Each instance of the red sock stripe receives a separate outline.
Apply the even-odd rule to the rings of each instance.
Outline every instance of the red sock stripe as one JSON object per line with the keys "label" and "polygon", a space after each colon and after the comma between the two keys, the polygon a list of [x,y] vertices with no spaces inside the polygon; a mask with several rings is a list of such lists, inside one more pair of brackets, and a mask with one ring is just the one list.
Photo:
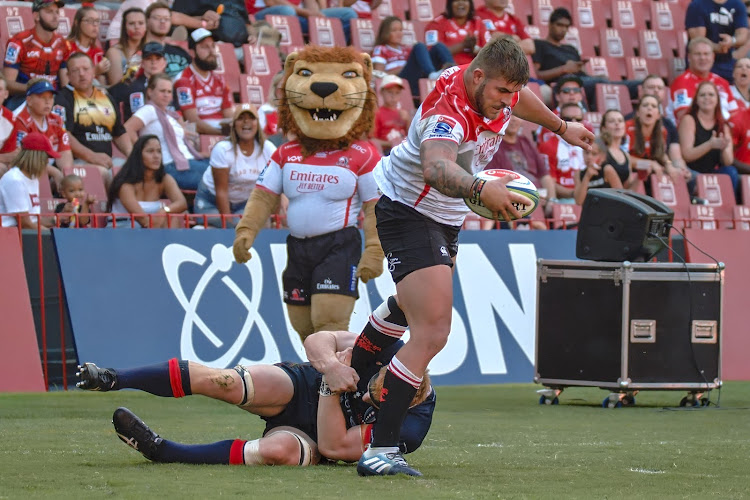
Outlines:
{"label": "red sock stripe", "polygon": [[361,434],[362,438],[362,450],[366,449],[368,445],[372,442],[372,432],[373,424],[366,424]]}
{"label": "red sock stripe", "polygon": [[174,398],[186,397],[182,385],[181,371],[180,370],[179,361],[177,358],[173,358],[168,361],[169,369],[169,373],[170,383]]}
{"label": "red sock stripe", "polygon": [[244,465],[244,446],[247,441],[245,440],[234,440],[230,448],[229,465]]}
{"label": "red sock stripe", "polygon": [[401,339],[406,329],[395,329],[385,325],[385,324],[378,319],[375,315],[371,315],[369,319],[370,322],[376,330],[385,335]]}
{"label": "red sock stripe", "polygon": [[388,370],[392,372],[395,376],[399,378],[405,382],[411,385],[415,388],[419,388],[421,384],[421,380],[417,380],[411,377],[399,369],[392,361],[388,366]]}

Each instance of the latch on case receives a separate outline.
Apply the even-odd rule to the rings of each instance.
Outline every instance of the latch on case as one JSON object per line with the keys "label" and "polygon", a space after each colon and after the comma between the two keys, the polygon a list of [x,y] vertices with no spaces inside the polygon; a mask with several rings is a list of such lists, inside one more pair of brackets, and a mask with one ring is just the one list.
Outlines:
{"label": "latch on case", "polygon": [[633,319],[630,323],[630,343],[655,343],[656,341],[655,334],[656,336],[656,320]]}
{"label": "latch on case", "polygon": [[693,343],[707,343],[711,344],[717,342],[717,321],[711,320],[693,320],[691,326],[691,339]]}

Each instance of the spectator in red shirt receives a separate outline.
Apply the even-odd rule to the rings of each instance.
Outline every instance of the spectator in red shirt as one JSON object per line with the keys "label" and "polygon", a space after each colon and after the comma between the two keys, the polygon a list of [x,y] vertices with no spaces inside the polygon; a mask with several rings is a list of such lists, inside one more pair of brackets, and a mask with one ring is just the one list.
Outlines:
{"label": "spectator in red shirt", "polygon": [[[746,108],[738,112],[731,117],[729,123],[732,133],[734,152],[734,165],[740,174],[750,174],[750,108]],[[746,205],[750,200],[744,200]]]}
{"label": "spectator in red shirt", "polygon": [[516,16],[506,11],[510,0],[486,0],[484,5],[476,9],[476,15],[485,22],[485,25],[493,36],[498,33],[510,35],[522,48],[527,55],[533,54],[535,50],[534,42],[526,32],[524,23]]}
{"label": "spectator in red shirt", "polygon": [[92,6],[83,6],[76,13],[70,33],[67,40],[69,54],[80,52],[87,54],[91,59],[95,66],[95,73],[97,77],[105,74],[109,71],[110,65],[110,61],[104,57],[104,52],[98,42],[101,19],[99,11]]}
{"label": "spectator in red shirt", "polygon": [[60,10],[64,4],[61,0],[34,0],[32,7],[34,22],[34,28],[18,33],[10,38],[7,45],[3,73],[6,79],[11,97],[6,104],[13,110],[22,104],[27,88],[27,83],[32,79],[38,77],[44,77],[54,84],[55,89],[68,84],[66,62],[69,54],[64,38],[56,32],[59,24]]}
{"label": "spectator in red shirt", "polygon": [[229,122],[233,115],[234,102],[231,92],[222,75],[215,73],[218,65],[215,49],[215,42],[210,31],[200,28],[190,34],[194,50],[194,60],[182,73],[175,84],[178,103],[183,116],[187,121],[196,124],[196,131],[200,134],[210,134],[214,135],[227,134]]}
{"label": "spectator in red shirt", "polygon": [[[538,148],[540,152],[548,157],[550,175],[555,179],[555,190],[549,194],[551,201],[557,201],[564,200],[572,204],[575,184],[574,176],[584,168],[582,147],[570,145],[558,135],[554,135],[546,141],[539,144]],[[579,106],[573,103],[569,103],[562,106],[560,112],[560,118],[566,122],[583,122],[583,112]]]}
{"label": "spectator in red shirt", "polygon": [[457,65],[462,65],[470,63],[478,52],[491,38],[490,32],[485,25],[475,14],[473,0],[447,0],[445,12],[440,15],[425,27],[425,43],[429,48],[439,42],[446,45],[451,53]]}
{"label": "spectator in red shirt", "polygon": [[66,131],[61,117],[53,113],[54,97],[57,91],[50,81],[41,77],[29,81],[26,96],[26,105],[16,110],[14,114],[15,120],[14,133],[17,142],[14,146],[9,140],[0,153],[8,152],[20,147],[24,137],[33,132],[39,132],[46,136],[55,152],[59,153],[59,157],[54,162],[56,166],[50,164],[46,170],[58,189],[63,177],[62,169],[73,165],[73,158],[69,136]]}
{"label": "spectator in red shirt", "polygon": [[386,75],[381,82],[380,93],[382,100],[382,104],[378,109],[375,116],[375,125],[373,133],[373,139],[381,148],[384,155],[388,155],[392,147],[400,143],[406,136],[411,117],[400,105],[401,95],[405,87],[403,80],[395,75]]}

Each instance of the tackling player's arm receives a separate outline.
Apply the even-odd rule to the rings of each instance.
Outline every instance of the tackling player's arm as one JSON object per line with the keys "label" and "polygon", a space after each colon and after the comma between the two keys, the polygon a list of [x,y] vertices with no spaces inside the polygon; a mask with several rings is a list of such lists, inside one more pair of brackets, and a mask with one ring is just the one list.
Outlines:
{"label": "tackling player's arm", "polygon": [[[463,169],[456,161],[458,150],[458,145],[452,141],[444,140],[428,140],[423,142],[420,149],[421,163],[423,167],[423,176],[427,184],[447,196],[455,198],[469,198],[473,196],[475,177]],[[520,218],[520,215],[510,202],[524,203],[526,199],[517,194],[508,191],[506,185],[513,177],[507,176],[495,181],[484,182],[480,187],[480,201],[495,214],[498,214],[509,221],[513,218]]]}
{"label": "tackling player's arm", "polygon": [[565,122],[551,111],[542,101],[540,101],[532,91],[525,87],[520,92],[519,98],[517,103],[513,109],[513,114],[520,118],[540,125],[559,135],[568,143],[572,145],[579,146],[586,150],[590,149],[590,145],[594,139],[594,135],[585,128],[581,123]]}
{"label": "tackling player's arm", "polygon": [[340,403],[338,394],[333,393],[331,396],[319,395],[318,416],[318,446],[320,454],[329,459],[350,462],[355,462],[361,457],[364,450],[363,443],[363,433],[366,428],[365,424],[360,425],[347,429],[344,415]]}
{"label": "tackling player's arm", "polygon": [[308,336],[304,342],[307,358],[315,369],[324,374],[332,392],[355,391],[359,377],[354,369],[347,364],[342,363],[337,353],[351,350],[357,337],[356,333],[344,331],[321,331]]}

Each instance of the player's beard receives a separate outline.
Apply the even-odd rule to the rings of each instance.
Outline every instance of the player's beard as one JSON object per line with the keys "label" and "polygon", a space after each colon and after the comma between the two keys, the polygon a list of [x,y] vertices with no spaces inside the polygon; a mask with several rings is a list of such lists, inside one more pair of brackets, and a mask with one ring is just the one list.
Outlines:
{"label": "player's beard", "polygon": [[40,26],[46,31],[50,32],[54,32],[56,31],[58,27],[57,25],[53,26],[45,21],[40,16],[39,21]]}
{"label": "player's beard", "polygon": [[481,115],[486,117],[485,112],[485,101],[483,93],[486,85],[486,78],[476,89],[474,93],[474,99],[477,109]]}
{"label": "player's beard", "polygon": [[206,60],[201,59],[196,56],[194,60],[196,67],[203,71],[213,71],[217,69],[218,65],[218,61],[214,58],[212,61]]}

